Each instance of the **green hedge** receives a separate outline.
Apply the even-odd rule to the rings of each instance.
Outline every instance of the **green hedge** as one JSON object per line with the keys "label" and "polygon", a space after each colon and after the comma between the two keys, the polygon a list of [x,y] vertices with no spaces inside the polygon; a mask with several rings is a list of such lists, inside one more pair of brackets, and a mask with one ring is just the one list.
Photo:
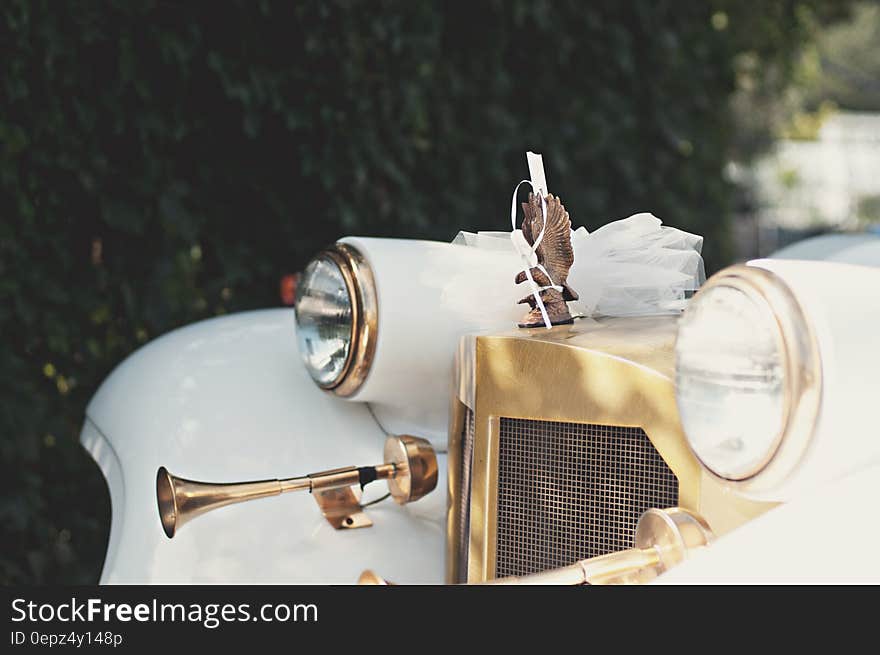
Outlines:
{"label": "green hedge", "polygon": [[769,57],[786,57],[800,23],[797,3],[681,2],[651,0],[587,3],[578,1],[364,2],[65,2],[6,0],[0,9],[2,97],[0,112],[0,294],[3,481],[0,580],[10,582],[87,582],[97,580],[107,541],[110,501],[100,473],[77,443],[86,403],[111,368],[142,343],[177,326],[216,314],[277,304],[279,276],[300,269],[315,250],[345,234],[451,239],[460,228],[505,229],[511,186],[525,175],[525,150],[544,152],[551,188],[563,197],[576,222],[592,227],[640,210],[651,210],[669,223],[705,234],[710,269],[726,262],[728,195],[722,172],[732,133],[726,102],[735,86],[734,55],[754,41]]}

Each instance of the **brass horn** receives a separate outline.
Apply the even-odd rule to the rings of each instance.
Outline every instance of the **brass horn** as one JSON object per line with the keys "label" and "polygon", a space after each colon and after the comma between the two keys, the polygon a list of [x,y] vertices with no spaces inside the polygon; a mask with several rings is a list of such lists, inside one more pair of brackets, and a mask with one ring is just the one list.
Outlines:
{"label": "brass horn", "polygon": [[198,516],[224,506],[294,491],[308,490],[315,498],[325,518],[337,529],[368,527],[373,523],[364,512],[354,486],[362,487],[375,480],[387,480],[391,497],[400,505],[418,500],[436,487],[438,474],[436,455],[428,440],[406,435],[388,437],[385,443],[383,464],[363,467],[348,467],[313,473],[300,477],[233,483],[211,483],[188,480],[172,475],[164,466],[157,469],[156,492],[160,520],[165,534],[171,539],[185,523]]}
{"label": "brass horn", "polygon": [[[709,546],[714,539],[714,534],[703,518],[696,514],[682,508],[675,507],[662,510],[650,509],[643,513],[636,527],[633,548],[582,560],[570,565],[522,576],[514,576],[495,579],[478,584],[501,585],[596,585],[645,583],[680,563],[697,551]],[[394,585],[371,570],[365,570],[358,580],[358,585]]]}

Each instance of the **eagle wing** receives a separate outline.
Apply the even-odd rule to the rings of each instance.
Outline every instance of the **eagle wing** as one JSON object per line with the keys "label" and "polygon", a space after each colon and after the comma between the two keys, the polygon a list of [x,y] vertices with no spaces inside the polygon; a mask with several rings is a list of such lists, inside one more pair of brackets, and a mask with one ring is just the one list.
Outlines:
{"label": "eagle wing", "polygon": [[534,193],[529,193],[527,202],[522,203],[522,207],[524,216],[523,220],[522,229],[525,238],[530,245],[533,245],[536,237],[540,232],[542,218],[541,203]]}
{"label": "eagle wing", "polygon": [[[535,252],[539,261],[547,271],[556,285],[564,285],[567,280],[568,273],[574,261],[574,256],[571,241],[571,218],[559,199],[550,194],[546,197],[547,217],[547,222],[543,237]],[[529,233],[526,233],[524,220],[524,234],[533,244],[541,230],[541,214],[540,201],[536,199],[536,205],[537,213],[530,226],[530,232],[533,238],[529,239]]]}

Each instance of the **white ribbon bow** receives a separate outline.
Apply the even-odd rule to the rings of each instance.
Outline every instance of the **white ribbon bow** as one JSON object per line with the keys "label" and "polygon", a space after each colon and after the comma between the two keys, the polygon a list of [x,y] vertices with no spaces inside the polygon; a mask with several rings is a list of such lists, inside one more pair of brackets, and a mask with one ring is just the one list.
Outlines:
{"label": "white ribbon bow", "polygon": [[[543,319],[546,329],[551,329],[551,323],[541,296],[541,292],[548,289],[554,289],[561,292],[563,287],[554,285],[551,277],[544,267],[538,262],[536,251],[544,236],[546,225],[547,208],[543,190],[536,189],[530,180],[523,180],[516,185],[513,193],[511,209],[511,219],[512,229],[510,237],[514,247],[519,255],[524,267],[523,269]],[[529,184],[536,193],[541,197],[542,207],[542,226],[539,234],[531,246],[527,241],[522,230],[517,227],[517,210],[516,205],[518,191],[522,184]],[[550,282],[550,286],[538,286],[532,276],[530,270],[534,266],[543,272]]]}

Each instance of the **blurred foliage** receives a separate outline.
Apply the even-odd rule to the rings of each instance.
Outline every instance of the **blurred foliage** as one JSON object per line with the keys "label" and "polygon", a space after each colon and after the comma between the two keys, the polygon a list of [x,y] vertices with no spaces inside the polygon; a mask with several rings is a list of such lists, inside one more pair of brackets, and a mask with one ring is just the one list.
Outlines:
{"label": "blurred foliage", "polygon": [[880,224],[880,195],[869,195],[861,197],[857,205],[857,217],[859,222],[866,225],[873,225]]}
{"label": "blurred foliage", "polygon": [[[742,31],[734,62],[736,89],[731,98],[732,120],[735,129],[728,155],[733,160],[745,163],[766,151],[778,137],[808,138],[811,132],[816,132],[824,119],[836,106],[832,103],[821,104],[821,98],[810,104],[806,97],[810,89],[815,87],[820,70],[817,45],[834,26],[849,24],[858,3],[845,0],[829,0],[824,2],[762,2],[752,7],[753,11],[737,23]],[[741,8],[744,3],[728,0],[728,6]]]}
{"label": "blurred foliage", "polygon": [[738,146],[733,154],[745,159],[755,156],[776,138],[814,140],[826,119],[839,110],[864,111],[880,111],[880,1],[863,1],[801,5],[794,7],[799,20],[796,33],[802,42],[795,57],[776,58],[768,67],[756,50],[748,49],[738,56],[738,88],[733,101]]}
{"label": "blurred foliage", "polygon": [[813,110],[825,103],[830,102],[842,109],[857,111],[880,111],[880,2],[873,0],[869,2],[859,2],[853,8],[851,19],[837,23],[822,31],[802,54],[798,86],[802,89],[803,103],[806,109]]}
{"label": "blurred foliage", "polygon": [[830,100],[824,100],[813,112],[805,109],[795,111],[786,122],[779,126],[778,135],[781,139],[800,140],[815,140],[819,138],[821,128],[827,119],[839,111],[837,104]]}
{"label": "blurred foliage", "polygon": [[841,3],[822,0],[742,2],[480,0],[469,2],[169,2],[6,0],[0,9],[2,96],[0,104],[0,292],[3,481],[1,578],[3,582],[87,582],[97,580],[106,546],[110,500],[98,469],[77,443],[87,401],[113,366],[143,342],[182,324],[217,314],[276,304],[280,276],[298,270],[317,249],[344,234],[451,239],[459,229],[505,229],[510,188],[525,175],[524,151],[544,152],[551,188],[563,197],[576,222],[591,227],[647,209],[673,225],[705,234],[709,269],[726,263],[729,189],[721,170],[738,143],[728,100],[746,85],[768,93],[786,81],[794,58],[815,23],[840,14]]}

